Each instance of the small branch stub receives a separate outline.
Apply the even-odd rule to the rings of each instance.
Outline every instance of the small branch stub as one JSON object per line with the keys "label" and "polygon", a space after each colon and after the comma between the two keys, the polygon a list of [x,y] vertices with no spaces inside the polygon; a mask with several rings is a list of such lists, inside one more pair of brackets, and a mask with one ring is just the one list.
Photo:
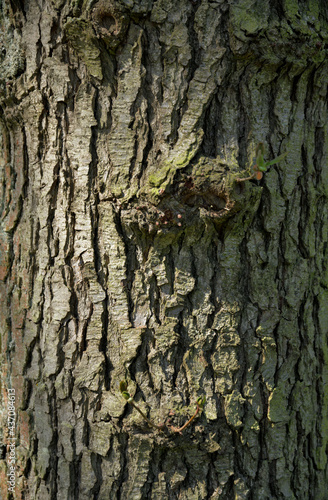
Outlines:
{"label": "small branch stub", "polygon": [[196,402],[196,410],[194,414],[192,416],[182,427],[178,428],[171,426],[171,430],[176,433],[182,433],[183,430],[189,426],[196,417],[198,414],[198,413],[202,411],[206,400],[205,396],[201,397],[199,397]]}
{"label": "small branch stub", "polygon": [[152,427],[162,431],[164,430],[165,426],[172,432],[176,433],[180,433],[190,425],[196,417],[203,409],[206,400],[205,396],[199,397],[196,402],[196,411],[192,416],[183,426],[179,428],[169,425],[162,424],[158,425],[155,424],[150,420],[148,418],[134,401],[132,396],[127,392],[127,381],[120,381],[120,391],[124,399],[135,408],[147,423]]}
{"label": "small branch stub", "polygon": [[151,427],[155,428],[162,431],[165,427],[164,424],[160,425],[156,425],[151,421],[148,418],[134,401],[131,395],[126,391],[127,387],[127,382],[125,381],[121,381],[120,384],[120,390],[122,395],[125,400],[135,408]]}
{"label": "small branch stub", "polygon": [[263,176],[263,172],[266,172],[268,167],[278,163],[287,156],[287,152],[268,162],[264,162],[264,145],[261,141],[258,145],[256,149],[256,162],[253,167],[254,173],[248,177],[242,178],[237,178],[236,181],[239,182],[244,182],[256,178],[257,180],[261,180]]}

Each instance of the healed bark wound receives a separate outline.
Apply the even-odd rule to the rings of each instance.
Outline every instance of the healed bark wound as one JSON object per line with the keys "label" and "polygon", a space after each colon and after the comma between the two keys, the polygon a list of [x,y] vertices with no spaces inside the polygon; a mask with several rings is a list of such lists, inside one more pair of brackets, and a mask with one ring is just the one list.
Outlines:
{"label": "healed bark wound", "polygon": [[[328,393],[327,158],[327,12],[324,1],[237,2],[122,0],[82,2],[55,0],[17,2],[9,0],[1,4],[0,105],[1,174],[0,293],[2,411],[6,409],[7,387],[15,387],[17,406],[17,499],[253,499],[323,499],[327,496]],[[172,425],[178,429],[190,418],[189,407],[199,396],[207,396],[204,411],[181,434],[167,435],[150,429],[135,409],[123,402],[118,385],[125,378],[135,402],[151,421],[160,425],[173,410]],[[287,159],[269,169],[262,181],[235,182],[249,175],[257,143],[267,145],[267,161],[288,150]],[[7,498],[6,460],[0,466],[2,494]],[[2,443],[7,446],[6,416],[3,412]]]}

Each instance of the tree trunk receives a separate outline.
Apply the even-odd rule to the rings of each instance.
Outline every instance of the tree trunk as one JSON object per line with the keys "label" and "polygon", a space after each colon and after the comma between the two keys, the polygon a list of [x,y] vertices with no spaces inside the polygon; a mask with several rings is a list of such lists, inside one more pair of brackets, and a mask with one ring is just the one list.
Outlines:
{"label": "tree trunk", "polygon": [[[325,1],[185,0],[89,0],[1,0],[1,63],[1,231],[0,235],[2,439],[1,487],[4,498],[31,499],[187,499],[318,500],[327,498],[328,396],[328,242],[327,83],[328,11]],[[261,181],[251,175],[257,144],[264,143],[266,162],[287,151],[287,157],[269,168]],[[138,409],[157,427],[150,426]],[[10,415],[17,416],[14,428]]]}

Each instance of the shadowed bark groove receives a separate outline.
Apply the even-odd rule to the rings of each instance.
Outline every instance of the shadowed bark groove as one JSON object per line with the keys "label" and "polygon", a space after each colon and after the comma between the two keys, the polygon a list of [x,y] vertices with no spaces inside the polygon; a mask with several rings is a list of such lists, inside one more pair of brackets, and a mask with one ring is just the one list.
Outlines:
{"label": "shadowed bark groove", "polygon": [[[65,0],[2,1],[0,5],[0,173],[1,177],[0,282],[2,460],[0,468],[2,498],[11,498],[7,478],[9,449],[7,417],[8,387],[16,390],[16,499],[118,499],[323,500],[327,497],[328,395],[328,288],[327,245],[328,238],[327,87],[328,12],[324,0],[275,2],[184,0],[119,0],[80,2]],[[252,175],[256,146],[263,141],[268,162],[287,151],[287,157],[269,168],[261,180],[235,181]],[[157,426],[166,423],[165,432],[149,426],[140,413],[122,397],[119,384],[126,379],[129,393],[142,413]],[[186,427],[196,410],[195,401],[206,396],[205,407]]]}

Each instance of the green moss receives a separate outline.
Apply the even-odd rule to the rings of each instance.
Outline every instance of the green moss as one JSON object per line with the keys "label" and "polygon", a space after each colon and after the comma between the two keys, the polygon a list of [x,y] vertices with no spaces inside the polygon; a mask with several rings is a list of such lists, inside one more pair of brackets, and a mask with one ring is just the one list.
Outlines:
{"label": "green moss", "polygon": [[89,73],[97,79],[102,80],[103,76],[100,57],[100,50],[98,44],[98,42],[93,30],[92,25],[89,21],[79,18],[68,18],[67,22],[64,26],[64,32],[70,44],[79,57],[80,57],[88,69]]}
{"label": "green moss", "polygon": [[269,9],[267,3],[251,0],[241,0],[241,1],[234,3],[230,6],[232,28],[231,33],[238,37],[240,39],[245,39],[246,34],[254,34],[267,27],[268,21]]}
{"label": "green moss", "polygon": [[321,376],[319,382],[319,386],[321,394],[321,411],[320,409],[321,420],[319,423],[319,433],[320,437],[319,444],[316,450],[316,462],[317,466],[320,470],[324,470],[326,468],[327,460],[328,428],[328,346],[327,342],[328,322],[328,293],[326,290],[322,290],[318,298],[319,300],[319,311],[318,315],[320,331],[322,358],[323,359]]}
{"label": "green moss", "polygon": [[282,385],[278,385],[269,396],[268,407],[268,417],[271,422],[286,422],[290,419],[289,413],[287,408],[288,406],[288,399],[283,386]]}
{"label": "green moss", "polygon": [[80,14],[82,6],[83,0],[72,0],[72,7],[73,15],[76,17]]}
{"label": "green moss", "polygon": [[228,424],[235,428],[240,428],[243,424],[242,419],[243,421],[244,407],[245,400],[238,391],[234,390],[231,394],[227,395],[225,399],[225,413]]}
{"label": "green moss", "polygon": [[188,151],[184,151],[181,155],[176,154],[172,160],[164,162],[163,164],[153,168],[150,173],[148,177],[148,182],[146,186],[146,190],[149,190],[149,186],[154,187],[165,189],[172,182],[175,175],[177,171],[186,167],[189,165],[195,154],[197,149],[196,147],[191,147]]}
{"label": "green moss", "polygon": [[158,187],[162,185],[167,177],[169,173],[169,172],[173,170],[171,166],[169,165],[165,165],[157,171],[153,171],[149,176],[149,180],[150,184],[156,187]]}
{"label": "green moss", "polygon": [[287,17],[291,19],[294,19],[297,15],[299,11],[299,7],[298,0],[284,0],[283,6],[284,4],[284,10]]}

